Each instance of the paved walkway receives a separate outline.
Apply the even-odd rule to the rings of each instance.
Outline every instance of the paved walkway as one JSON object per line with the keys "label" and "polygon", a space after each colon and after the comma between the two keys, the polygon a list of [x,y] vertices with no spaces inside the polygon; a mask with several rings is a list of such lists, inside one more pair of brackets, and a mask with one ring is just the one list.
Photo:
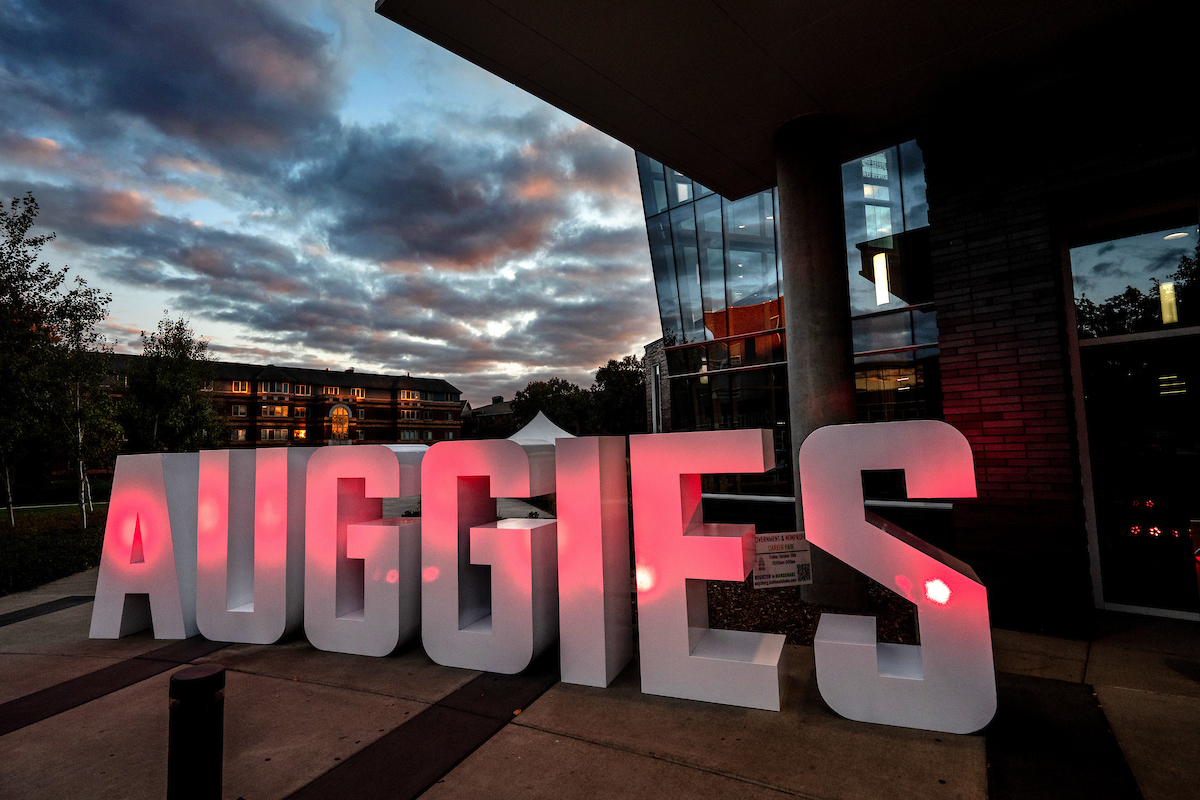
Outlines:
{"label": "paved walkway", "polygon": [[552,658],[513,678],[437,666],[415,645],[392,657],[380,659],[316,652],[301,636],[275,646],[223,645],[196,638],[180,644],[154,640],[144,633],[117,640],[88,640],[95,571],[0,599],[0,732],[0,798],[163,798],[166,784],[167,686],[170,674],[186,663],[218,662],[227,667],[224,797],[263,800],[288,797],[569,798],[959,798],[1200,798],[1200,625],[1129,616],[1103,619],[1099,638],[1090,643],[995,631],[1000,708],[993,723],[981,734],[958,736],[854,723],[833,715],[816,691],[811,648],[795,647],[785,708],[775,713],[642,695],[636,661],[606,690],[559,684]]}

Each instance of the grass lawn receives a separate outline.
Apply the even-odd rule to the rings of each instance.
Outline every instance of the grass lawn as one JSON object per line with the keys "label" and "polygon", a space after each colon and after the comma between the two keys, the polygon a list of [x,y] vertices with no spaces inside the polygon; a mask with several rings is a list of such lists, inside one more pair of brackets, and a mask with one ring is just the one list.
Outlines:
{"label": "grass lawn", "polygon": [[23,509],[16,510],[16,526],[11,528],[6,512],[0,520],[0,596],[33,588],[97,565],[102,547],[107,505],[97,505],[94,512],[89,515],[89,526],[85,531],[79,528],[78,507]]}

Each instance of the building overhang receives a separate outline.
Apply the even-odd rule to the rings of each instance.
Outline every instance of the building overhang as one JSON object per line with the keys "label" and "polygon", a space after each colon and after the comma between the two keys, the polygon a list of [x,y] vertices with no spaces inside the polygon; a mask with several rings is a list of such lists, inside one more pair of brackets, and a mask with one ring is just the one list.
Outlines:
{"label": "building overhang", "polygon": [[580,2],[553,0],[461,0],[451,3],[410,0],[378,0],[377,12],[733,199],[776,185],[773,134],[783,122],[806,114],[826,113],[840,120],[844,158],[862,156],[912,134],[924,118],[958,105],[984,105],[1000,95],[1016,95],[1102,67],[1119,72],[1123,64],[1142,64],[1162,49],[1153,32],[1179,24],[1162,4],[1112,0],[981,0],[969,3],[935,0],[835,2],[831,0],[683,0]]}

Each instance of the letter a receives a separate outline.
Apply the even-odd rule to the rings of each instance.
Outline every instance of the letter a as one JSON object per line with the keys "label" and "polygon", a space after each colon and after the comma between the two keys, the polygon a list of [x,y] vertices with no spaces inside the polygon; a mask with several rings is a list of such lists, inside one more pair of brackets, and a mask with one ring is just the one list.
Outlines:
{"label": "letter a", "polygon": [[197,454],[119,455],[115,470],[90,631],[90,638],[118,638],[152,626],[155,638],[179,639],[197,635],[195,606],[197,485],[199,460]]}

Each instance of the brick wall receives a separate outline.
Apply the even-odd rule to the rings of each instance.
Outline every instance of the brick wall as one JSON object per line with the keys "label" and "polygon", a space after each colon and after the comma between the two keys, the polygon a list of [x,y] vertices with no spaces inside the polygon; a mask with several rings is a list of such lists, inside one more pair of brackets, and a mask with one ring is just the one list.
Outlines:
{"label": "brick wall", "polygon": [[977,570],[992,594],[993,623],[1027,629],[1085,633],[1091,599],[1065,311],[1062,249],[1073,226],[1113,212],[1129,211],[1196,191],[1196,134],[1162,119],[1137,118],[1098,126],[1061,107],[1057,97],[1023,106],[1021,116],[1004,112],[945,123],[919,140],[925,155],[945,418],[970,439],[976,459],[978,500],[956,503],[954,550]]}

